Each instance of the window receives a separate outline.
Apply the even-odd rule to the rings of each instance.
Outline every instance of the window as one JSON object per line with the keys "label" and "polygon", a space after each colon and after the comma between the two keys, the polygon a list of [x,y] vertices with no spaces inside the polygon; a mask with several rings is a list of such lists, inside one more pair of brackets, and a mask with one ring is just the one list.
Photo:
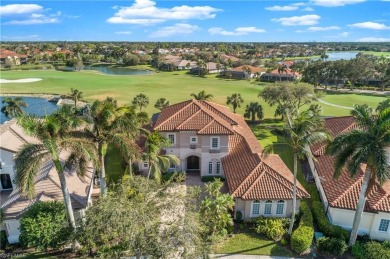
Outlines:
{"label": "window", "polygon": [[191,136],[190,139],[190,144],[197,144],[198,140],[198,138],[194,136]]}
{"label": "window", "polygon": [[148,162],[146,161],[143,162],[143,167],[146,168],[148,168]]}
{"label": "window", "polygon": [[389,230],[390,220],[382,219],[381,219],[379,227],[379,231],[387,232]]}
{"label": "window", "polygon": [[285,201],[281,200],[277,202],[276,214],[278,215],[282,215],[284,211],[284,202]]}
{"label": "window", "polygon": [[272,201],[268,200],[265,202],[264,213],[264,215],[271,215],[272,207]]}
{"label": "window", "polygon": [[211,149],[218,149],[219,147],[219,137],[211,137]]}
{"label": "window", "polygon": [[218,163],[217,161],[216,166],[216,174],[220,174],[220,166],[221,166],[219,161]]}
{"label": "window", "polygon": [[168,138],[170,141],[172,145],[176,144],[175,139],[175,134],[168,134]]}
{"label": "window", "polygon": [[211,162],[209,162],[209,167],[208,168],[209,174],[212,174],[213,172],[213,163]]}
{"label": "window", "polygon": [[253,200],[252,207],[252,216],[259,216],[260,214],[260,201],[256,200],[254,202]]}
{"label": "window", "polygon": [[170,163],[170,167],[168,168],[172,169],[176,169],[176,165],[174,163]]}

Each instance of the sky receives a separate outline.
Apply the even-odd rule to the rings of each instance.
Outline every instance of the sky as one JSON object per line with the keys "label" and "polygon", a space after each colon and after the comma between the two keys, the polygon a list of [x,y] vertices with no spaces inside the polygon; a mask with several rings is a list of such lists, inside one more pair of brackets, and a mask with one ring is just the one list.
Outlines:
{"label": "sky", "polygon": [[159,42],[168,41],[191,42],[337,42],[390,42],[390,0],[318,0],[298,1],[244,0],[240,1],[230,0],[198,0],[194,1],[146,0],[125,1],[89,0],[84,1],[72,0],[63,1],[57,0],[35,1],[31,0],[19,1],[10,1],[2,0],[0,8],[1,41],[148,41]]}

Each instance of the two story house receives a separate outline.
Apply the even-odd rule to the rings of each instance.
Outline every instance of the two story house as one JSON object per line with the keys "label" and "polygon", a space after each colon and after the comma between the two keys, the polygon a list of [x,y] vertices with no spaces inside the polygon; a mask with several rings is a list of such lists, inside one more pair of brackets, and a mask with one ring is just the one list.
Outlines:
{"label": "two story house", "polygon": [[[51,160],[44,163],[35,180],[35,195],[31,200],[22,194],[15,182],[14,162],[13,157],[24,144],[31,143],[39,143],[39,140],[24,133],[22,128],[17,124],[15,119],[0,125],[0,166],[0,207],[3,212],[4,220],[0,227],[0,229],[6,232],[9,243],[18,243],[20,232],[19,230],[20,224],[19,220],[28,209],[35,203],[39,201],[63,201],[63,196],[58,175],[54,165]],[[91,203],[91,197],[93,190],[93,168],[89,166],[88,170],[83,178],[78,178],[75,167],[73,170],[66,170],[65,175],[76,220],[83,217],[85,210]],[[63,162],[67,155],[66,152],[61,152],[60,158]]]}
{"label": "two story house", "polygon": [[[244,219],[249,219],[263,215],[267,216],[290,217],[292,210],[293,175],[278,155],[272,154],[264,158],[262,154],[263,149],[243,118],[243,117],[230,111],[228,107],[222,106],[208,101],[188,100],[164,108],[153,120],[153,129],[169,139],[173,145],[165,149],[166,154],[176,155],[180,160],[180,166],[171,165],[171,170],[184,171],[188,173],[199,174],[199,177],[206,176],[220,176],[226,179],[228,189],[235,199],[235,211],[241,211]],[[310,197],[307,192],[298,182],[297,200],[298,209],[300,199]],[[148,165],[146,161],[141,166],[141,170],[147,170]]]}
{"label": "two story house", "polygon": [[[328,218],[331,223],[351,230],[353,222],[363,178],[364,173],[366,168],[366,164],[361,164],[360,173],[355,177],[351,179],[349,171],[345,170],[341,173],[340,177],[336,179],[333,177],[335,157],[324,154],[326,143],[317,143],[309,148],[316,160],[309,158],[309,162],[313,176]],[[359,227],[358,234],[368,234],[371,238],[379,240],[390,240],[390,181],[386,181],[382,186],[376,183],[368,195],[361,221]],[[341,117],[327,118],[324,121],[324,126],[333,138],[340,134],[357,128],[353,115]],[[389,156],[389,165],[390,163],[390,154]]]}

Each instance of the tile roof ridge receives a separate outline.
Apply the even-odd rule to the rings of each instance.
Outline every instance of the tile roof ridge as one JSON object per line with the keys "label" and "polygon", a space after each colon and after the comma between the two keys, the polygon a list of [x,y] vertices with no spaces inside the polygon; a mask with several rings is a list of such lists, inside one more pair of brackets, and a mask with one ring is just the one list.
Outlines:
{"label": "tile roof ridge", "polygon": [[24,136],[19,135],[14,129],[13,130],[11,126],[15,124],[11,124],[9,128],[8,129],[10,132],[12,134],[17,138],[26,144],[30,143],[24,138],[22,137]]}
{"label": "tile roof ridge", "polygon": [[233,132],[233,130],[229,128],[232,128],[232,124],[231,124],[227,121],[222,118],[217,114],[208,108],[203,105],[201,105],[199,101],[195,100],[193,100],[198,102],[197,104],[200,108],[203,111],[213,118],[213,120],[217,121],[220,124],[226,128],[230,131]]}
{"label": "tile roof ridge", "polygon": [[186,123],[191,119],[197,115],[204,110],[200,109],[197,111],[189,117],[183,121],[183,122],[176,126],[176,128],[178,128],[182,126],[182,125]]}
{"label": "tile roof ridge", "polygon": [[261,163],[258,163],[245,178],[233,192],[232,194],[233,196],[236,195],[236,194],[239,190],[246,182],[249,177],[251,177],[252,173],[261,166]]}
{"label": "tile roof ridge", "polygon": [[[201,134],[209,127],[214,123],[218,123],[219,125],[223,127],[227,130],[232,133],[231,135],[235,134],[233,133],[235,132],[224,125],[214,118],[207,124],[207,125],[198,131],[198,134]],[[210,114],[209,116],[211,116]]]}
{"label": "tile roof ridge", "polygon": [[[335,204],[342,200],[342,199],[363,181],[363,177],[364,175],[358,177],[359,179],[351,184],[345,191],[340,194],[337,198],[330,202],[331,204]],[[367,205],[367,200],[366,203]]]}
{"label": "tile roof ridge", "polygon": [[[164,121],[159,124],[160,125],[154,126],[157,131],[162,125],[166,124],[169,120],[170,119],[174,117],[180,113],[180,112],[188,107],[192,104],[194,103],[190,100],[186,100],[188,101],[183,101],[182,103],[188,102],[187,106],[186,104],[182,109],[180,109],[170,116]],[[179,103],[175,104],[173,105],[176,105],[181,104]],[[161,112],[160,113],[161,115]]]}
{"label": "tile roof ridge", "polygon": [[[377,210],[376,208],[387,199],[389,199],[390,197],[390,193],[387,193],[378,183],[379,189],[377,192],[382,192],[384,193],[380,199],[376,202],[374,203],[372,207]],[[368,195],[367,195],[368,197],[371,193]]]}
{"label": "tile roof ridge", "polygon": [[[258,167],[261,167],[262,163],[261,163],[247,176],[242,183],[246,183],[249,179],[249,177],[256,173],[255,172],[255,171],[259,171],[259,176],[255,178],[255,179],[250,185],[244,193],[243,192],[241,196],[242,198],[245,194],[251,192],[254,187],[256,183],[260,181],[265,175],[265,174],[264,170],[257,170],[261,168]],[[241,188],[241,185],[240,186]]]}
{"label": "tile roof ridge", "polygon": [[[229,112],[235,115],[237,114],[235,114],[230,111],[229,107],[223,105],[208,101],[203,101],[202,105],[204,103],[210,106],[214,109],[218,111],[220,113],[227,117],[227,119],[234,123],[227,122],[232,125],[239,125],[239,122],[231,117],[232,117],[219,110],[218,109],[216,106],[218,106],[220,108],[225,109]],[[212,112],[214,113],[216,113],[210,110],[210,109],[206,107],[208,109]],[[220,119],[223,119],[220,115],[218,116],[222,118]]]}

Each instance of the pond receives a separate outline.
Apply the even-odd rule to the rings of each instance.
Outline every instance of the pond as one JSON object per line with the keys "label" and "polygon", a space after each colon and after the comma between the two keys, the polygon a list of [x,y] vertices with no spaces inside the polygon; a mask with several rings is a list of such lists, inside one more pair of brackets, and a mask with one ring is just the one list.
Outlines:
{"label": "pond", "polygon": [[[32,97],[22,97],[23,101],[27,103],[29,107],[25,108],[22,107],[23,110],[28,113],[33,114],[40,117],[53,112],[58,109],[58,106],[54,103],[50,102],[46,99],[44,98]],[[10,118],[6,118],[4,114],[0,112],[0,122],[1,124],[5,122],[6,121],[10,120]],[[5,106],[7,104],[2,102],[6,97],[10,97],[14,98],[18,96],[0,96],[0,101],[1,107]]]}
{"label": "pond", "polygon": [[326,52],[326,55],[328,55],[328,57],[327,61],[332,61],[344,59],[345,60],[349,60],[356,57],[356,56],[359,52],[350,51],[347,51],[343,52]]}
{"label": "pond", "polygon": [[115,67],[104,65],[98,65],[96,66],[86,66],[85,65],[84,70],[95,70],[106,74],[115,75],[143,75],[150,74],[153,72],[149,70],[144,70],[132,69],[120,67]]}

